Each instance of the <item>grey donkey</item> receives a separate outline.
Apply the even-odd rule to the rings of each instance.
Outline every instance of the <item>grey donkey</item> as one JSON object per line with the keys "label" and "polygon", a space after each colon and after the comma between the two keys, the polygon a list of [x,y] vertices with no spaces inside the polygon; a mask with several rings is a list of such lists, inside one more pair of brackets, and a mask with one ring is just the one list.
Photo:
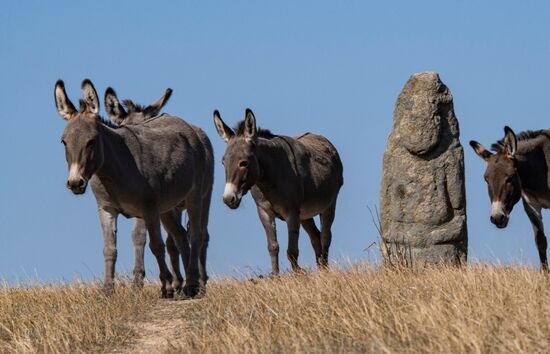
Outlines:
{"label": "grey donkey", "polygon": [[488,164],[484,176],[488,188],[488,192],[492,207],[491,211],[490,220],[497,228],[505,228],[508,224],[510,215],[514,206],[521,200],[525,211],[532,225],[542,271],[548,272],[547,248],[548,244],[542,219],[542,209],[550,209],[550,130],[528,131],[517,134],[508,125],[504,129],[504,138],[491,146],[494,152],[489,151],[482,145],[476,141],[469,142],[477,155]]}
{"label": "grey donkey", "polygon": [[[75,194],[84,194],[89,181],[97,202],[100,222],[103,231],[105,268],[104,288],[111,292],[114,285],[115,262],[117,257],[116,242],[116,227],[118,214],[143,219],[150,237],[150,248],[159,265],[162,297],[173,297],[172,276],[165,262],[165,248],[160,229],[161,223],[172,236],[182,257],[189,256],[183,263],[187,266],[186,282],[182,292],[187,296],[195,296],[207,280],[205,265],[208,240],[207,225],[213,178],[213,156],[211,144],[203,131],[176,117],[165,115],[137,125],[117,127],[104,121],[99,114],[99,100],[93,84],[87,79],[82,82],[82,97],[78,111],[67,96],[63,81],[58,80],[54,91],[57,110],[67,123],[61,138],[64,145],[69,172],[67,187]],[[189,240],[178,217],[181,209],[187,209],[189,216]]]}
{"label": "grey donkey", "polygon": [[[331,227],[334,220],[338,193],[343,183],[343,167],[337,150],[325,137],[310,133],[306,133],[297,137],[291,137],[272,134],[269,130],[257,129],[255,116],[251,110],[247,108],[244,120],[240,122],[234,131],[225,124],[218,111],[214,111],[214,123],[219,134],[228,145],[222,161],[225,168],[226,182],[223,200],[231,209],[237,209],[243,197],[250,189],[255,202],[260,219],[267,236],[268,250],[271,257],[273,275],[279,274],[278,247],[275,218],[285,220],[288,228],[288,245],[287,256],[294,270],[299,270],[298,259],[298,242],[300,223],[309,235],[315,254],[318,266],[323,267],[328,264],[328,255],[332,237]],[[321,230],[318,229],[313,218],[320,214]]]}
{"label": "grey donkey", "polygon": [[[128,99],[122,101],[122,105],[113,89],[110,86],[105,93],[104,99],[106,112],[113,122],[119,126],[125,126],[143,123],[148,120],[157,117],[170,98],[172,93],[170,88],[166,89],[165,93],[157,100],[148,106],[141,106]],[[135,255],[135,263],[133,272],[134,276],[134,284],[138,287],[142,287],[145,275],[144,258],[144,252],[147,228],[144,220],[137,218],[135,224],[135,226],[132,232],[132,239]],[[173,278],[172,286],[175,291],[180,291],[183,284],[183,279],[179,265],[180,255],[172,236],[168,233],[166,241],[166,247],[170,260]],[[178,218],[181,220],[181,211],[180,209]],[[187,234],[187,230],[183,227],[183,231]]]}

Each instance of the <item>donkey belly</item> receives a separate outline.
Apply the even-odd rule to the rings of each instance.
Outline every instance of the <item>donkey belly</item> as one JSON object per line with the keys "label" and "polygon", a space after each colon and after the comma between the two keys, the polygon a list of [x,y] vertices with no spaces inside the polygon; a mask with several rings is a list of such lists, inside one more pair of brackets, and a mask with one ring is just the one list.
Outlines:
{"label": "donkey belly", "polygon": [[168,185],[164,185],[160,193],[159,202],[159,208],[161,213],[163,213],[173,209],[179,207],[184,203],[186,199],[190,198],[193,193],[197,188],[197,182],[192,179],[194,174],[188,172],[188,175],[182,178],[177,179]]}
{"label": "donkey belly", "polygon": [[320,214],[325,208],[306,208],[302,207],[300,210],[300,220],[304,220],[312,218]]}
{"label": "donkey belly", "polygon": [[143,217],[145,213],[147,204],[141,197],[144,193],[136,193],[132,190],[128,190],[107,184],[102,183],[98,177],[94,175],[90,180],[90,184],[98,205],[98,207],[108,210],[110,209],[127,217]]}
{"label": "donkey belly", "polygon": [[304,187],[304,199],[300,207],[300,216],[302,220],[310,218],[325,211],[336,199],[342,184],[342,173],[336,169],[323,171],[325,173],[318,173],[322,171],[319,167],[316,174],[312,173],[309,178],[304,178],[303,189]]}
{"label": "donkey belly", "polygon": [[309,219],[324,212],[330,205],[333,199],[328,200],[318,200],[303,204],[300,209],[300,219],[303,220]]}

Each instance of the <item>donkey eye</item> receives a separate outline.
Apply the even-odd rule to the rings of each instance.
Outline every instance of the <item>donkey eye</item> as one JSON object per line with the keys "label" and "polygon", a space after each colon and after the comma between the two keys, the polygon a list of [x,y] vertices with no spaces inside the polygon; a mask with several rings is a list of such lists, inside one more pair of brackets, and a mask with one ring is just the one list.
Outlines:
{"label": "donkey eye", "polygon": [[239,162],[238,166],[241,168],[246,168],[248,165],[248,161],[244,160],[243,160]]}
{"label": "donkey eye", "polygon": [[95,142],[95,141],[96,140],[92,139],[88,141],[86,145],[89,149],[90,148],[94,146]]}

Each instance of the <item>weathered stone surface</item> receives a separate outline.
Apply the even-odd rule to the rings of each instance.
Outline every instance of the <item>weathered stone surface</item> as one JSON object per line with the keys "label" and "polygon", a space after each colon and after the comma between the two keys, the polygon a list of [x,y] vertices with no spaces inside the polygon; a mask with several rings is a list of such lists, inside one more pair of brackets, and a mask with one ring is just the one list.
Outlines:
{"label": "weathered stone surface", "polygon": [[438,74],[433,72],[413,74],[404,87],[397,100],[394,112],[393,129],[388,139],[383,162],[383,170],[380,196],[383,255],[387,260],[393,257],[404,258],[407,263],[440,263],[444,262],[459,263],[466,259],[467,251],[467,236],[463,149],[459,141],[459,129],[453,106],[453,99],[449,90],[441,81]]}

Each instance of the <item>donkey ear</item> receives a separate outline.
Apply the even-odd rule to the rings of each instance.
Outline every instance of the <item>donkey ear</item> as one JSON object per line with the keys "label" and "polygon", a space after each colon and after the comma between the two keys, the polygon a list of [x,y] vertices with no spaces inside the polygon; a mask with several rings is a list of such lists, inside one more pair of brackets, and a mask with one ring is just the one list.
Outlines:
{"label": "donkey ear", "polygon": [[127,113],[118,99],[117,95],[113,88],[108,87],[105,92],[105,96],[104,100],[105,104],[105,108],[108,115],[114,122],[120,125],[124,120],[127,116]]}
{"label": "donkey ear", "polygon": [[64,83],[62,80],[58,80],[55,85],[54,94],[55,102],[57,110],[61,117],[67,120],[71,119],[72,117],[77,111],[72,103],[67,96],[65,89]]}
{"label": "donkey ear", "polygon": [[471,147],[472,147],[476,154],[484,160],[487,161],[493,154],[480,144],[476,141],[471,140],[470,143]]}
{"label": "donkey ear", "polygon": [[233,130],[228,126],[225,123],[222,119],[218,110],[215,110],[213,114],[215,126],[218,133],[223,140],[227,143],[235,134]]}
{"label": "donkey ear", "polygon": [[89,79],[84,79],[81,87],[83,96],[82,99],[86,103],[85,108],[86,112],[95,114],[99,114],[99,101],[97,93],[92,83]]}
{"label": "donkey ear", "polygon": [[511,157],[515,155],[517,148],[517,138],[515,134],[511,128],[507,126],[505,126],[504,131],[505,132],[504,145],[506,153]]}
{"label": "donkey ear", "polygon": [[252,141],[256,139],[257,135],[257,131],[256,120],[254,115],[251,109],[247,108],[246,111],[245,115],[244,128],[244,135],[246,140],[248,141]]}
{"label": "donkey ear", "polygon": [[156,116],[158,115],[160,111],[168,101],[170,98],[172,93],[172,89],[171,88],[167,88],[163,96],[162,96],[156,101],[147,107],[145,108],[144,112],[145,116],[150,117]]}

